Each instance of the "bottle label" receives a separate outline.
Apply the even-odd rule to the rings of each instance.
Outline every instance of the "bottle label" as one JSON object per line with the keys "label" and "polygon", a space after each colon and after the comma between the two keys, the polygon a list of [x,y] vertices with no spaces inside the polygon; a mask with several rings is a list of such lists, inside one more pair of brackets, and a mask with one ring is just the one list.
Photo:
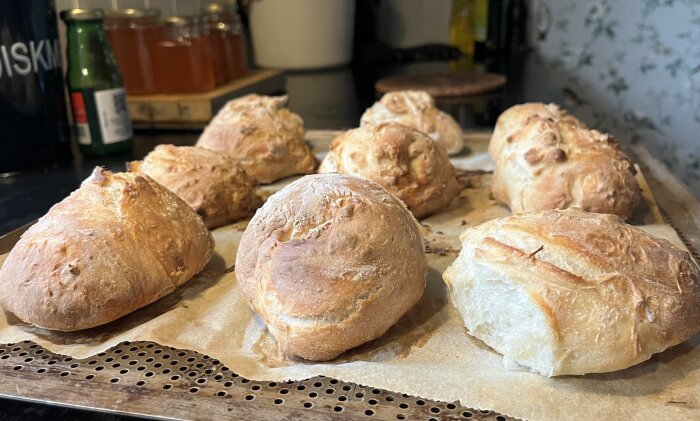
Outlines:
{"label": "bottle label", "polygon": [[127,140],[133,136],[132,129],[127,107],[126,94],[124,88],[117,88],[94,92],[95,102],[103,144],[111,144]]}
{"label": "bottle label", "polygon": [[70,94],[73,116],[78,134],[78,142],[82,145],[90,145],[92,142],[85,103],[83,95],[81,92],[71,92]]}

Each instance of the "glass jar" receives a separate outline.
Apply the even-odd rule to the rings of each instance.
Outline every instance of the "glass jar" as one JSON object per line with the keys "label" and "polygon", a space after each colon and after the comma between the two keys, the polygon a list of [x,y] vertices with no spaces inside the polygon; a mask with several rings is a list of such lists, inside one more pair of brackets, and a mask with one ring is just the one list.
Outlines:
{"label": "glass jar", "polygon": [[226,73],[227,79],[231,79],[243,76],[247,73],[247,60],[241,22],[237,9],[237,2],[230,1],[223,5],[216,3],[210,3],[204,6],[202,11],[209,30],[212,45],[214,45],[214,51],[222,55]]}
{"label": "glass jar", "polygon": [[106,12],[104,22],[105,33],[113,51],[123,77],[125,88],[128,94],[141,95],[156,93],[156,87],[153,61],[156,45],[163,36],[162,26],[158,24],[159,10],[155,9],[136,9],[129,8]]}
{"label": "glass jar", "polygon": [[164,27],[163,37],[157,44],[154,56],[155,60],[156,86],[160,93],[196,93],[208,91],[215,88],[215,81],[211,58],[207,58],[207,45],[196,25],[196,21],[192,18],[174,17],[170,17],[160,20]]}

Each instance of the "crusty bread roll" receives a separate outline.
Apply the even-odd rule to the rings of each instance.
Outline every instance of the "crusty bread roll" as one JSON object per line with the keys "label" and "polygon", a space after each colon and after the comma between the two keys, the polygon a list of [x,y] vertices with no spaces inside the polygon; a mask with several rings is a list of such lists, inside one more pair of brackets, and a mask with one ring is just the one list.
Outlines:
{"label": "crusty bread roll", "polygon": [[260,203],[255,191],[257,183],[234,158],[204,148],[168,145],[159,145],[146,156],[143,161],[133,161],[127,164],[129,171],[146,174],[176,194],[191,206],[202,218],[207,228],[212,229],[249,216]]}
{"label": "crusty bread roll", "polygon": [[633,164],[620,149],[619,144],[609,135],[588,129],[556,107],[536,104],[529,107],[520,106],[513,111],[509,110],[500,116],[490,146],[494,163],[494,172],[491,190],[495,199],[509,206],[514,213],[530,211],[579,207],[587,211],[616,214],[624,219],[631,218],[640,200],[640,188],[635,176],[636,171]]}
{"label": "crusty bread roll", "polygon": [[461,237],[463,248],[455,262],[444,272],[444,278],[451,291],[452,298],[470,333],[503,355],[504,362],[524,366],[546,376],[608,372],[623,369],[646,360],[652,355],[688,339],[700,331],[700,272],[688,253],[631,225],[627,225],[618,216],[588,213],[576,208],[519,214],[491,221],[465,231]]}
{"label": "crusty bread roll", "polygon": [[510,107],[501,114],[497,120],[489,145],[489,152],[492,158],[498,156],[501,146],[507,143],[507,139],[521,129],[532,116],[537,116],[543,119],[570,124],[574,125],[581,128],[588,128],[585,124],[554,103],[547,104],[539,103],[525,103]]}
{"label": "crusty bread roll", "polygon": [[376,182],[403,201],[416,218],[421,218],[445,207],[460,191],[454,169],[445,151],[423,133],[409,127],[396,123],[387,123],[376,126],[365,126],[345,132],[333,140],[329,152],[319,168],[320,173],[335,172],[356,175]]}
{"label": "crusty bread roll", "polygon": [[425,91],[408,91],[388,92],[371,107],[366,110],[361,118],[361,126],[368,125],[376,125],[388,122],[397,122],[414,128],[423,132],[443,148],[450,155],[458,153],[463,149],[463,135],[461,127],[450,115],[436,108],[433,98]]}
{"label": "crusty bread roll", "polygon": [[44,328],[62,331],[73,331],[105,324],[163,297],[190,279],[204,267],[212,255],[213,240],[199,216],[180,198],[147,176],[129,173],[113,173],[97,167],[75,192],[56,205],[24,234],[12,250],[0,270],[0,305],[26,322]]}
{"label": "crusty bread roll", "polygon": [[269,183],[291,175],[312,173],[316,167],[317,161],[310,148],[304,141],[303,120],[296,114],[282,107],[288,101],[286,96],[273,97],[251,94],[228,102],[217,114],[206,128],[197,142],[198,146],[229,155],[241,161],[248,173],[252,175],[261,183]]}
{"label": "crusty bread roll", "polygon": [[271,196],[253,217],[242,237],[236,256],[235,272],[242,294],[256,313],[263,318],[283,354],[298,356],[308,360],[329,360],[350,349],[380,336],[418,302],[424,290],[427,265],[424,253],[421,228],[402,202],[378,185],[362,178],[339,174],[323,174],[303,177]]}

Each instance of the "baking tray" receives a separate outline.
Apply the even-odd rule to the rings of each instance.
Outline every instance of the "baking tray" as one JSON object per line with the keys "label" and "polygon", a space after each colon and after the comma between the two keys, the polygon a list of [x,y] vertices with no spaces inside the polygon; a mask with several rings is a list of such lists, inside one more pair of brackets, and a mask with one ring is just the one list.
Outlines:
{"label": "baking tray", "polygon": [[[481,411],[461,406],[458,402],[441,402],[330,378],[318,377],[292,382],[265,382],[248,380],[236,374],[235,367],[225,367],[216,357],[148,342],[125,342],[89,358],[77,359],[52,353],[30,341],[0,345],[0,396],[113,413],[161,418],[202,419],[370,419],[393,420],[401,419],[446,420],[467,419],[504,421],[510,418],[491,411]],[[675,228],[695,259],[700,259],[697,246],[700,241],[700,205],[677,180],[642,148],[636,147],[630,152],[639,164],[668,222]],[[489,133],[467,134],[467,145],[474,152],[484,152],[488,141]],[[0,238],[0,253],[4,253],[16,243],[27,225]],[[308,137],[315,141],[332,138],[336,132],[309,132]]]}

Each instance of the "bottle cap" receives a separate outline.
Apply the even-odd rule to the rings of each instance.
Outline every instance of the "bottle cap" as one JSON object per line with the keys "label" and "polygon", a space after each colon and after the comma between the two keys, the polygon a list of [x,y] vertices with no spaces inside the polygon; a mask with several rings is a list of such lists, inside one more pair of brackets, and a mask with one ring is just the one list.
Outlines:
{"label": "bottle cap", "polygon": [[74,9],[70,9],[60,12],[60,16],[62,20],[66,22],[73,21],[85,21],[102,20],[104,17],[104,13],[102,9],[94,9],[76,8]]}

